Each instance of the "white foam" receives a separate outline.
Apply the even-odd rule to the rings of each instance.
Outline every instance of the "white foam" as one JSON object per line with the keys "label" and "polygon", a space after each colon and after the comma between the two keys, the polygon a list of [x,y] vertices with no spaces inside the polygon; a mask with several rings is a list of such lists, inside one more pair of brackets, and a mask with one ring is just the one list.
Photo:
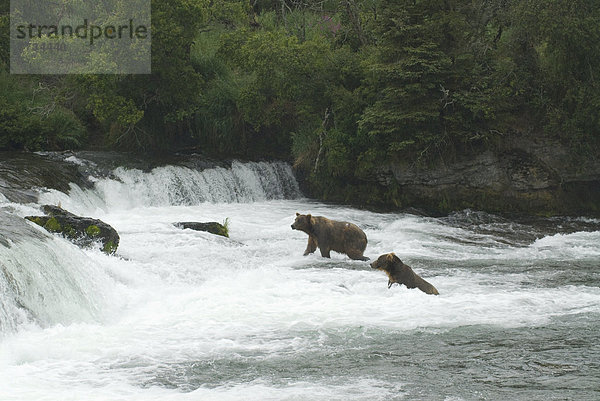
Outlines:
{"label": "white foam", "polygon": [[114,286],[106,271],[99,265],[105,257],[93,251],[87,253],[63,239],[49,235],[40,228],[40,233],[46,239],[18,240],[9,240],[8,246],[0,246],[0,258],[2,262],[0,268],[0,295],[3,305],[0,309],[0,317],[4,333],[16,330],[19,325],[31,322],[47,327],[57,324],[68,324],[81,321],[90,321],[101,319],[111,303],[114,295]]}
{"label": "white foam", "polygon": [[281,162],[249,162],[243,163],[234,161],[229,169],[218,167],[199,171],[179,166],[170,166],[158,167],[148,172],[136,169],[117,168],[113,172],[114,178],[95,179],[94,189],[82,189],[73,183],[68,195],[52,190],[44,191],[40,196],[40,203],[60,204],[65,208],[76,212],[99,213],[122,209],[131,209],[142,206],[162,206],[195,205],[206,203],[252,202],[273,199],[296,198],[302,196],[290,166]]}
{"label": "white foam", "polygon": [[95,163],[94,163],[90,161],[81,159],[74,156],[70,156],[66,158],[65,157],[64,161],[80,166],[89,166],[87,165],[95,166]]}
{"label": "white foam", "polygon": [[557,234],[541,238],[535,241],[529,248],[533,251],[548,255],[553,258],[570,260],[577,259],[596,259],[600,257],[600,231],[592,232],[577,232],[569,234]]}
{"label": "white foam", "polygon": [[254,401],[319,400],[328,401],[361,400],[385,401],[402,396],[402,384],[391,385],[383,381],[366,378],[359,378],[350,382],[333,384],[324,379],[316,381],[292,381],[283,386],[275,387],[261,380],[214,388],[199,388],[192,392],[186,393],[158,387],[143,389],[134,386],[119,377],[105,378],[101,376],[84,383],[73,380],[68,386],[56,384],[55,377],[40,377],[39,372],[31,372],[32,376],[11,380],[9,385],[23,390],[17,392],[8,390],[6,378],[0,378],[0,397],[6,396],[12,401],[53,401],[57,400],[72,401],[189,401],[203,400],[208,401],[232,401],[243,400]]}

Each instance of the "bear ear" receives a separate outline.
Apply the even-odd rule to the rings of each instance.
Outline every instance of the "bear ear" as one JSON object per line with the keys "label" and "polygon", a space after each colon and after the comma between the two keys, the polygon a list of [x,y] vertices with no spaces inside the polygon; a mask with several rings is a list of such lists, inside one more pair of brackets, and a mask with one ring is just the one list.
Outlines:
{"label": "bear ear", "polygon": [[299,216],[301,214],[297,212],[296,211],[296,216]]}
{"label": "bear ear", "polygon": [[386,258],[389,262],[393,262],[396,257],[395,253],[391,252],[393,253],[389,253]]}

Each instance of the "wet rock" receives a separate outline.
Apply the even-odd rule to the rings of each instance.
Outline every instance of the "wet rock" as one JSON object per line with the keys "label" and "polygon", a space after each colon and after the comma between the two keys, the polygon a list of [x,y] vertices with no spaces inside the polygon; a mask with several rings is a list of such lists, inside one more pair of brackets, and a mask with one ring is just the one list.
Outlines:
{"label": "wet rock", "polygon": [[227,226],[216,222],[208,222],[204,223],[200,222],[179,222],[174,224],[175,226],[182,229],[191,229],[197,231],[203,231],[222,236],[229,237],[228,230]]}
{"label": "wet rock", "polygon": [[87,217],[81,217],[71,213],[57,206],[45,205],[42,208],[46,215],[44,216],[27,216],[24,218],[43,227],[49,232],[62,234],[63,236],[79,246],[86,247],[91,246],[96,243],[100,243],[102,251],[108,254],[113,254],[116,252],[120,238],[118,234],[114,228],[106,223],[100,220]]}
{"label": "wet rock", "polygon": [[0,191],[9,201],[19,203],[28,203],[37,201],[40,188],[51,188],[67,193],[70,189],[70,184],[74,183],[83,188],[87,188],[92,185],[74,164],[51,159],[46,155],[23,152],[8,152],[2,151],[0,155]]}
{"label": "wet rock", "polygon": [[468,208],[497,212],[510,212],[547,215],[562,214],[599,214],[598,200],[600,196],[600,159],[575,159],[559,144],[550,141],[542,142],[520,139],[501,149],[490,150],[422,166],[406,162],[397,162],[381,168],[372,175],[371,180],[384,188],[394,188],[396,202],[403,207],[417,205],[428,210],[446,212]]}

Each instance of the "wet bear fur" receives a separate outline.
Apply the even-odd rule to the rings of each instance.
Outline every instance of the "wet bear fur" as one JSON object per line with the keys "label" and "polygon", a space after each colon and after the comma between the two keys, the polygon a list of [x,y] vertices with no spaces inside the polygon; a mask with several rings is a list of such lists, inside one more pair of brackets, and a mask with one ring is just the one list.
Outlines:
{"label": "wet bear fur", "polygon": [[364,261],[369,260],[363,253],[367,245],[367,239],[366,235],[359,227],[354,224],[347,222],[331,220],[321,216],[303,215],[296,212],[296,217],[295,222],[291,225],[292,229],[302,231],[309,235],[308,244],[304,254],[305,256],[314,252],[318,247],[323,257],[330,258],[330,250],[348,255],[351,259]]}
{"label": "wet bear fur", "polygon": [[404,284],[408,289],[418,288],[425,293],[435,295],[439,295],[438,290],[431,284],[422,278],[413,271],[412,268],[405,264],[393,253],[389,253],[380,256],[377,260],[370,264],[372,268],[384,271],[389,276],[388,287],[389,289],[393,283],[397,283],[400,285]]}

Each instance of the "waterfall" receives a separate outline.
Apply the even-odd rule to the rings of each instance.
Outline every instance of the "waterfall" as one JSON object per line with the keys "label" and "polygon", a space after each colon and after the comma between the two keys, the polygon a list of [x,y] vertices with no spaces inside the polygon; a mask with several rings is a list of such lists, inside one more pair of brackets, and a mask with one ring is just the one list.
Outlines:
{"label": "waterfall", "polygon": [[15,331],[21,324],[34,323],[45,326],[83,321],[94,321],[100,318],[105,299],[114,287],[106,272],[97,265],[85,252],[63,239],[55,237],[32,225],[20,217],[0,211],[0,223],[3,229],[0,233],[0,335]]}
{"label": "waterfall", "polygon": [[40,196],[40,203],[61,203],[65,208],[74,211],[101,209],[105,211],[117,209],[129,209],[140,206],[161,206],[196,205],[207,202],[214,203],[244,203],[270,200],[293,199],[302,197],[298,184],[289,165],[283,162],[242,162],[234,161],[230,168],[218,167],[199,170],[173,165],[157,167],[148,172],[139,169],[119,167],[112,171],[111,177],[105,178],[89,177],[95,182],[93,189],[83,189],[72,183],[68,196],[57,191],[49,191]]}
{"label": "waterfall", "polygon": [[[62,239],[47,233],[22,219],[26,212],[16,210],[31,207],[10,202],[0,193],[0,203],[13,213],[0,211],[0,327],[0,333],[14,332],[22,324],[33,323],[43,326],[99,319],[106,293],[114,287],[103,266],[102,256],[82,250]],[[234,161],[230,168],[218,167],[199,169],[174,165],[160,166],[148,171],[135,168],[116,167],[108,176],[91,171],[88,179],[94,184],[86,186],[72,182],[68,193],[55,189],[39,188],[39,204],[60,204],[66,209],[77,214],[93,215],[98,211],[126,210],[141,207],[196,205],[204,203],[246,203],[260,201],[298,198],[302,196],[290,166],[282,162],[242,162]],[[78,158],[70,161],[78,165]]]}
{"label": "waterfall", "polygon": [[[106,300],[115,288],[114,280],[107,268],[106,256],[90,250],[83,250],[63,239],[50,234],[23,219],[26,214],[37,214],[37,207],[31,203],[25,204],[13,203],[0,193],[0,305],[0,335],[15,331],[24,324],[34,323],[43,327],[74,322],[97,321],[107,306]],[[54,189],[33,185],[31,194],[39,193],[38,204],[59,204],[67,210],[80,215],[92,216],[99,212],[103,215],[116,210],[127,210],[139,207],[189,206],[202,204],[241,203],[298,198],[302,196],[290,166],[282,162],[232,162],[230,167],[201,168],[176,165],[168,165],[146,170],[128,167],[118,167],[101,172],[93,162],[69,156],[65,161],[84,168],[91,185],[74,178],[70,184]],[[70,190],[58,189],[69,186]]]}

